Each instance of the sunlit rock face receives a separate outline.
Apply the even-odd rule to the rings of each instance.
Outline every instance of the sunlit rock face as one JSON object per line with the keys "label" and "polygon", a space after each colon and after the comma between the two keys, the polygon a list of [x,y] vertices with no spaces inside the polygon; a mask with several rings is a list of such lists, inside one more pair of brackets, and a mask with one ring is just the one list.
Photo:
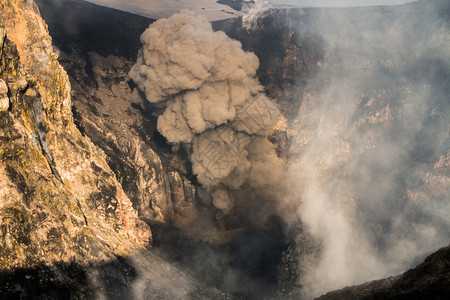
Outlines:
{"label": "sunlit rock face", "polygon": [[[107,163],[103,152],[82,136],[72,121],[70,86],[67,74],[57,61],[46,26],[33,2],[27,1],[3,1],[0,6],[1,14],[1,71],[2,104],[0,137],[0,230],[2,238],[0,254],[0,267],[2,274],[13,274],[17,270],[32,269],[42,265],[56,265],[53,274],[60,266],[62,272],[70,270],[70,265],[81,270],[89,263],[116,262],[116,255],[128,255],[138,251],[152,241],[149,227],[137,217],[137,213]],[[14,287],[14,278],[10,286],[7,279],[2,284],[2,295],[20,295],[24,290],[19,286]],[[4,94],[5,86],[8,92]]]}
{"label": "sunlit rock face", "polygon": [[4,80],[1,80],[0,83],[0,111],[5,111],[9,109],[9,97],[7,96],[8,90],[8,88]]}

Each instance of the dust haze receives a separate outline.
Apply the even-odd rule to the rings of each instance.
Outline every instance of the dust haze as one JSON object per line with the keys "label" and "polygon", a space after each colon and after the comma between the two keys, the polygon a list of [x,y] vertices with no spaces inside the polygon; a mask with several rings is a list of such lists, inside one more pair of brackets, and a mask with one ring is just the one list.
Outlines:
{"label": "dust haze", "polygon": [[449,100],[450,58],[448,16],[436,6],[422,2],[424,9],[412,10],[410,6],[399,6],[389,10],[381,8],[370,11],[362,9],[320,9],[315,25],[324,42],[324,59],[318,62],[319,72],[308,84],[304,92],[298,118],[290,124],[289,132],[291,140],[290,182],[293,189],[285,204],[296,209],[297,215],[306,226],[309,233],[320,239],[320,257],[301,257],[307,271],[301,276],[300,281],[305,297],[316,296],[331,290],[400,273],[420,263],[426,255],[449,243],[450,231],[449,142]]}
{"label": "dust haze", "polygon": [[[286,222],[301,221],[306,231],[297,233],[300,240],[306,234],[318,240],[316,252],[312,255],[300,253],[298,259],[302,267],[298,284],[304,297],[309,298],[334,289],[400,273],[416,265],[428,254],[449,243],[450,234],[449,139],[450,51],[448,14],[440,10],[441,1],[421,2],[423,9],[406,6],[371,9],[317,9],[313,28],[322,40],[324,57],[317,63],[319,71],[308,82],[300,101],[298,116],[289,122],[286,130],[290,146],[285,160],[277,157],[274,145],[266,139],[281,118],[274,99],[269,99],[255,76],[259,63],[254,53],[243,51],[240,43],[227,37],[224,32],[214,32],[206,19],[185,13],[155,22],[141,36],[143,47],[130,75],[138,87],[135,94],[161,110],[156,128],[172,145],[182,145],[188,149],[193,172],[202,185],[210,190],[210,203],[225,214],[232,213],[234,206],[245,206],[245,201],[263,190],[278,201],[278,210]],[[243,26],[256,31],[260,19],[274,8],[259,6],[243,18]]]}

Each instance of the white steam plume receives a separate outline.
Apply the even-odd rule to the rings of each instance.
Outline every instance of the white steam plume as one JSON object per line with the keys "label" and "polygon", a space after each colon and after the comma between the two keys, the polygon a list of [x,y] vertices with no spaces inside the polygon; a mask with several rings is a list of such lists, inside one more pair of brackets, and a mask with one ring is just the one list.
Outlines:
{"label": "white steam plume", "polygon": [[249,154],[248,149],[271,132],[278,119],[279,111],[275,104],[263,94],[263,88],[255,76],[259,61],[255,54],[243,51],[240,42],[231,39],[223,32],[214,32],[210,23],[203,17],[187,13],[177,14],[168,19],[161,19],[152,24],[141,36],[143,47],[134,66],[130,72],[130,76],[150,103],[162,103],[165,109],[162,115],[158,116],[157,129],[171,144],[183,143],[192,148],[191,160],[193,172],[204,186],[215,187],[221,184],[221,190],[214,194],[214,203],[219,208],[228,211],[233,202],[223,193],[227,189],[237,189],[248,179],[248,175],[252,173],[252,158]]}
{"label": "white steam plume", "polygon": [[291,140],[291,186],[296,186],[293,202],[297,203],[299,217],[309,232],[320,240],[321,246],[320,258],[314,262],[310,261],[309,269],[300,280],[307,296],[316,296],[331,290],[400,273],[417,264],[429,253],[448,244],[450,237],[450,220],[449,115],[448,80],[450,72],[450,53],[445,40],[449,33],[448,27],[430,7],[412,12],[413,6],[404,11],[398,9],[387,12],[381,9],[360,10],[321,10],[314,26],[320,33],[326,46],[323,60],[319,64],[319,72],[310,82],[304,93],[298,119],[290,126]]}
{"label": "white steam plume", "polygon": [[275,11],[277,5],[272,3],[268,1],[262,2],[257,2],[252,5],[245,8],[245,14],[242,18],[242,26],[248,31],[254,30],[258,28],[262,19],[271,13]]}

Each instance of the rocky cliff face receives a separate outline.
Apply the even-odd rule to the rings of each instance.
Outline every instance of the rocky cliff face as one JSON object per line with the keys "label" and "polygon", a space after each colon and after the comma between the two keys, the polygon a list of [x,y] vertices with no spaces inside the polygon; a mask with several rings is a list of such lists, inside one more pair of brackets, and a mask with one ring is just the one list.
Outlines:
{"label": "rocky cliff face", "polygon": [[[3,244],[0,248],[0,298],[46,296],[56,298],[75,294],[80,298],[96,298],[104,296],[114,299],[134,298],[141,299],[181,298],[202,299],[228,299],[227,295],[206,286],[174,269],[159,258],[143,249],[151,243],[149,224],[153,225],[156,248],[153,252],[176,263],[204,282],[248,299],[275,296],[279,287],[280,299],[288,299],[307,283],[302,277],[320,257],[321,241],[309,235],[297,216],[298,205],[282,202],[277,212],[290,223],[288,231],[281,218],[272,218],[265,224],[254,227],[251,215],[264,205],[244,204],[242,214],[217,221],[217,210],[209,203],[201,203],[198,195],[205,192],[192,175],[185,149],[171,147],[155,129],[158,108],[135,102],[128,74],[137,53],[139,36],[152,20],[124,14],[112,10],[74,1],[55,2],[47,0],[37,1],[60,50],[53,47],[46,27],[32,1],[2,1],[0,107],[0,228]],[[362,179],[349,176],[352,166],[368,161],[384,139],[401,140],[395,130],[399,126],[411,126],[413,122],[401,123],[417,109],[395,99],[429,90],[430,85],[419,83],[413,75],[430,66],[444,74],[448,71],[434,62],[420,65],[413,55],[397,61],[355,60],[343,54],[337,64],[328,54],[341,55],[342,49],[332,48],[319,30],[321,10],[283,10],[270,12],[249,28],[239,19],[215,23],[215,27],[242,41],[244,49],[255,51],[261,60],[258,76],[270,96],[277,99],[285,121],[269,139],[276,147],[278,156],[297,168],[299,162],[315,162],[311,172],[299,172],[292,186],[304,188],[315,173],[326,188],[335,183],[330,178]],[[415,202],[420,207],[437,199],[446,204],[449,188],[448,137],[439,135],[437,140],[408,154],[427,171],[421,182],[411,181],[395,203],[399,207]],[[321,91],[328,89],[335,74],[343,76],[361,70],[363,74],[380,72],[389,79],[363,86],[355,104],[342,119],[332,117],[349,108],[338,101],[327,101]],[[427,122],[417,136],[417,140],[441,131],[434,128],[445,128],[445,107],[435,100],[426,110]],[[341,188],[334,212],[356,207],[362,196],[357,190],[345,195]],[[327,30],[343,39],[349,34],[335,19]],[[353,20],[367,20],[375,11],[369,9],[351,13]],[[398,83],[392,85],[390,80],[397,80],[396,68],[404,70],[405,66],[412,66]],[[390,295],[400,288],[389,280],[381,284]],[[376,10],[376,14],[387,28],[393,24],[385,19],[386,11]],[[386,232],[376,226],[370,228],[381,237]],[[443,87],[442,77],[436,76],[435,86]],[[378,295],[374,286],[365,295]],[[309,149],[318,149],[313,157],[307,156]],[[343,48],[351,53],[354,45],[350,43]]]}
{"label": "rocky cliff face", "polygon": [[[0,272],[12,274],[19,269],[30,269],[58,264],[72,264],[82,266],[87,264],[115,261],[117,255],[127,255],[138,251],[151,242],[150,228],[138,218],[137,213],[105,160],[105,155],[88,139],[82,136],[73,122],[71,110],[70,84],[66,73],[57,61],[46,26],[40,16],[35,3],[28,1],[1,1],[1,24],[0,37],[2,106],[0,136],[1,215],[0,228],[2,239],[0,262]],[[22,285],[7,284],[9,279],[2,277],[1,295],[22,295]]]}

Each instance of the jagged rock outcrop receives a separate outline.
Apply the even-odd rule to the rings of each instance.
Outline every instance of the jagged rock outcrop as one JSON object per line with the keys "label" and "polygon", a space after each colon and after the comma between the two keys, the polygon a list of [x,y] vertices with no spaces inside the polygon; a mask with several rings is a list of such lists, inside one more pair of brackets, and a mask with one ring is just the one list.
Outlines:
{"label": "jagged rock outcrop", "polygon": [[[70,86],[67,74],[57,61],[45,23],[41,18],[34,1],[1,1],[0,35],[1,39],[1,79],[2,109],[0,120],[0,232],[2,239],[0,250],[0,272],[11,272],[19,268],[32,268],[42,264],[65,263],[76,261],[80,264],[88,262],[114,260],[117,255],[126,255],[141,249],[151,241],[150,228],[138,218],[137,213],[106,162],[104,153],[92,144],[90,140],[82,136],[74,124],[71,109]],[[5,96],[5,84],[8,90]]]}
{"label": "jagged rock outcrop", "polygon": [[425,261],[416,267],[402,274],[384,279],[372,281],[359,286],[347,287],[336,291],[330,292],[316,299],[320,300],[335,299],[363,299],[367,300],[372,299],[447,299],[450,295],[450,245],[439,250],[426,258]]}

